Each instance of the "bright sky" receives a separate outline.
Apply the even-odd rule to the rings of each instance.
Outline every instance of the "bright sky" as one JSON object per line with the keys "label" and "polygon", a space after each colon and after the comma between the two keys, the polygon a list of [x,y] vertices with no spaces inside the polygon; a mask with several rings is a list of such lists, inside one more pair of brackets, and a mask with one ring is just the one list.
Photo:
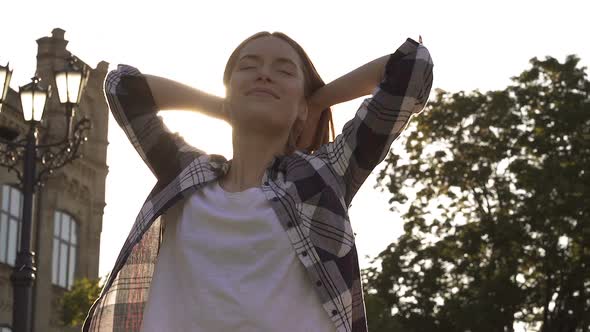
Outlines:
{"label": "bright sky", "polygon": [[[16,1],[2,3],[0,63],[10,62],[14,71],[11,87],[27,84],[35,69],[36,39],[49,35],[54,27],[65,29],[69,50],[93,67],[101,60],[108,61],[113,69],[119,63],[131,64],[146,73],[167,77],[223,97],[222,73],[229,54],[245,38],[259,31],[282,31],[303,45],[326,83],[371,60],[393,52],[408,36],[417,39],[420,33],[434,60],[434,87],[449,91],[501,89],[510,83],[510,78],[528,67],[528,60],[533,57],[543,58],[549,54],[563,62],[567,54],[576,54],[582,58],[582,65],[588,66],[590,59],[590,44],[587,40],[589,1],[499,1],[303,1],[280,2],[274,1],[113,1]],[[156,180],[143,163],[111,116],[109,127],[108,173],[99,271],[101,277],[110,271],[139,209]],[[363,269],[370,265],[366,255],[374,257],[401,234],[403,220],[388,208],[389,193],[379,193],[372,187],[376,182],[374,174],[365,183],[353,201],[349,212]],[[220,153],[231,159],[231,128],[225,123],[196,114],[165,112],[165,122],[174,131],[179,131],[190,143],[211,153]],[[352,118],[362,99],[357,99],[334,107],[335,128],[339,134],[345,122]]]}

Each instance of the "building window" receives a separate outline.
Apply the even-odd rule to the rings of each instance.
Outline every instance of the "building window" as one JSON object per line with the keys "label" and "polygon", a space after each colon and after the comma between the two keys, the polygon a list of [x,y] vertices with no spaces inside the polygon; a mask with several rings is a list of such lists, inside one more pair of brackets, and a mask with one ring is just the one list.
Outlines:
{"label": "building window", "polygon": [[76,262],[77,240],[77,225],[75,221],[71,216],[64,212],[56,211],[54,215],[53,259],[52,278],[53,284],[69,289],[73,284]]}
{"label": "building window", "polygon": [[2,202],[0,212],[0,262],[14,266],[18,249],[20,245],[20,237],[22,221],[22,208],[23,196],[20,190],[9,185],[2,185]]}

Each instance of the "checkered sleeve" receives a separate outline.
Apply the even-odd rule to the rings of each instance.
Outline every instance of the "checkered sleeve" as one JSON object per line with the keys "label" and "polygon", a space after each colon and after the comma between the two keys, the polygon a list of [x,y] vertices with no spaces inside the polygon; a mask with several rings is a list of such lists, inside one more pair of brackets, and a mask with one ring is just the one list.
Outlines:
{"label": "checkered sleeve", "polygon": [[159,181],[166,181],[172,178],[181,168],[182,157],[185,152],[191,152],[193,157],[204,152],[191,146],[177,133],[170,132],[163,122],[161,117],[157,115],[158,110],[146,78],[137,68],[127,65],[119,64],[117,69],[109,72],[105,78],[104,87],[105,96],[110,109],[116,121],[123,130],[138,153]]}
{"label": "checkered sleeve", "polygon": [[364,100],[353,118],[344,125],[342,133],[336,137],[334,141],[324,145],[314,153],[325,160],[339,178],[345,194],[345,203],[349,206],[355,194],[375,167],[384,160],[393,142],[400,134],[407,125],[412,115],[420,113],[427,103],[433,80],[433,63],[428,49],[409,37],[388,59],[382,81],[374,90],[371,97]]}

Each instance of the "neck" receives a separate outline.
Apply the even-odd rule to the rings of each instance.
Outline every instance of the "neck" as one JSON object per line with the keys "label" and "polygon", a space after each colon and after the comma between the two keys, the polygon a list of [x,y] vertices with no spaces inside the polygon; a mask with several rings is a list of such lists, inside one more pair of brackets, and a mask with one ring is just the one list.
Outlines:
{"label": "neck", "polygon": [[223,189],[230,192],[236,192],[245,190],[249,188],[260,186],[266,169],[272,161],[274,156],[280,155],[284,153],[284,149],[288,136],[284,135],[282,137],[272,136],[267,133],[255,132],[250,131],[244,132],[239,132],[239,129],[235,128],[232,137],[233,153],[233,157],[230,168],[225,176],[218,180]]}

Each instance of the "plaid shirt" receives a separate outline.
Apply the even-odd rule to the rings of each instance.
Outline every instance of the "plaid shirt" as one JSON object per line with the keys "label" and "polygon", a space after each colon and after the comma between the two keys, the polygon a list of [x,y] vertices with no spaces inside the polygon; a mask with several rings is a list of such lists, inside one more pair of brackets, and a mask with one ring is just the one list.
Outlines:
{"label": "plaid shirt", "polygon": [[[348,215],[348,209],[355,194],[374,168],[384,160],[392,143],[406,126],[412,115],[420,112],[428,101],[433,79],[431,57],[426,47],[409,38],[388,59],[382,81],[375,89],[371,97],[364,100],[353,118],[346,123],[341,134],[312,153],[297,150],[291,155],[275,156],[266,169],[260,186],[289,237],[297,256],[306,269],[310,281],[337,331],[368,331],[359,264],[354,235]],[[145,77],[135,67],[120,65],[106,76],[104,88],[107,100],[114,117],[147,165],[158,179],[140,211],[99,297],[93,304],[83,325],[83,331],[139,331],[162,236],[166,211],[173,205],[226,173],[232,163],[220,155],[209,154],[188,144],[176,133],[171,133],[157,114],[157,108]]]}

